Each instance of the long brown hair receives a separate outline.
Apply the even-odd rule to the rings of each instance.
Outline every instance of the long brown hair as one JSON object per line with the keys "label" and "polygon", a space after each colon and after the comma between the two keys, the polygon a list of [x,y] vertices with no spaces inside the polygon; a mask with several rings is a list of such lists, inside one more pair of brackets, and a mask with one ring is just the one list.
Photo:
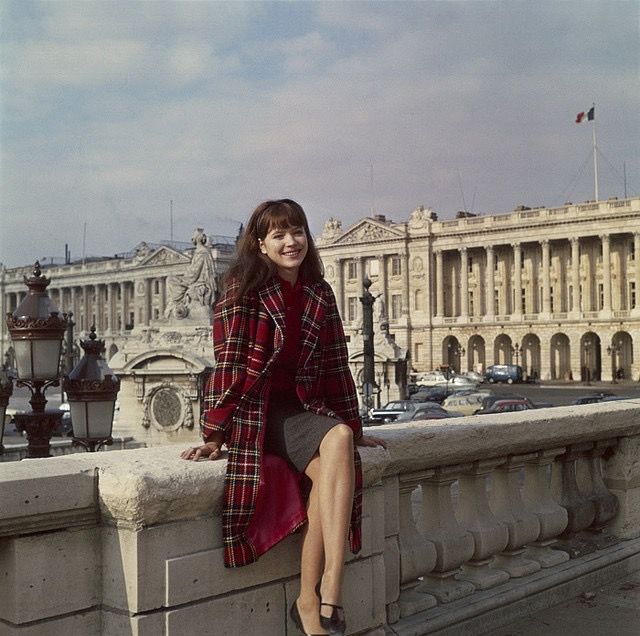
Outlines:
{"label": "long brown hair", "polygon": [[277,269],[273,262],[259,250],[259,243],[273,229],[286,229],[290,227],[303,227],[307,237],[308,251],[300,267],[299,277],[305,282],[315,282],[323,279],[323,267],[316,247],[312,238],[304,210],[299,204],[290,199],[265,201],[256,207],[238,241],[234,258],[224,278],[224,286],[227,291],[226,302],[234,302],[246,294],[256,290],[276,275]]}

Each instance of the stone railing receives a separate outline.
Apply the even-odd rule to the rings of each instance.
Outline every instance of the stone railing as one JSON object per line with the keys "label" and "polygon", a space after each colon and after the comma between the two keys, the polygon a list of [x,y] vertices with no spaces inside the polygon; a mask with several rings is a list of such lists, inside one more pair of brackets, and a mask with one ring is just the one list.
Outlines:
{"label": "stone railing", "polygon": [[[350,634],[482,634],[525,614],[585,591],[640,567],[640,401],[620,402],[455,419],[453,424],[419,422],[378,427],[375,432],[388,440],[388,449],[364,449],[363,549],[358,556],[349,555],[345,578],[345,598]],[[233,571],[223,568],[220,518],[225,461],[184,462],[178,458],[180,447],[175,446],[3,463],[0,467],[0,634],[48,634],[175,636],[192,633],[284,635],[297,633],[286,614],[298,591],[299,536],[289,537],[254,564]]]}

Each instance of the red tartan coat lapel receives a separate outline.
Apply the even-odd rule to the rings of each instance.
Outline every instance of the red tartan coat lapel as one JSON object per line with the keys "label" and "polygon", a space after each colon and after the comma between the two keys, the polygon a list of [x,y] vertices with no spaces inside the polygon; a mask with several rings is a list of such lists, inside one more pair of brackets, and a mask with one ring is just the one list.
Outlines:
{"label": "red tartan coat lapel", "polygon": [[[299,488],[299,476],[281,459],[277,477],[272,473],[271,481],[280,484],[274,488],[269,487],[269,475],[275,463],[264,464],[262,450],[268,400],[270,369],[284,343],[285,309],[279,282],[273,280],[252,297],[246,297],[230,308],[219,303],[214,312],[214,346],[216,365],[205,390],[203,420],[204,438],[213,430],[224,430],[229,450],[223,514],[223,531],[225,566],[235,567],[254,562],[264,550],[252,540],[253,534],[246,528],[257,528],[261,522],[253,513],[283,508],[280,501],[265,502],[265,498],[282,497],[289,487]],[[361,430],[355,389],[348,365],[346,343],[332,290],[325,281],[304,286],[304,305],[301,330],[302,338],[296,389],[299,398],[308,411],[340,418],[359,434]],[[360,529],[362,477],[359,453],[355,449],[356,485],[349,538],[352,551],[357,552],[361,544]],[[306,521],[304,506],[287,506],[288,515],[275,531],[271,544],[268,538],[260,544],[269,547]],[[257,506],[259,491],[261,500]]]}

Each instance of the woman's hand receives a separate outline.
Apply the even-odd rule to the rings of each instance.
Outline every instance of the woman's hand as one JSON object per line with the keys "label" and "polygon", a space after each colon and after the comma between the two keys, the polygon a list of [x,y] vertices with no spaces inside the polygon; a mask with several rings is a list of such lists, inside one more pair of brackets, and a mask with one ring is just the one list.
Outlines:
{"label": "woman's hand", "polygon": [[202,457],[211,460],[219,459],[221,453],[221,449],[224,442],[224,433],[220,432],[216,432],[212,436],[210,440],[202,445],[189,448],[182,452],[180,456],[182,459],[198,461]]}
{"label": "woman's hand", "polygon": [[363,435],[355,442],[357,446],[368,447],[375,447],[380,446],[386,449],[387,448],[387,444],[385,440],[372,436],[367,435]]}

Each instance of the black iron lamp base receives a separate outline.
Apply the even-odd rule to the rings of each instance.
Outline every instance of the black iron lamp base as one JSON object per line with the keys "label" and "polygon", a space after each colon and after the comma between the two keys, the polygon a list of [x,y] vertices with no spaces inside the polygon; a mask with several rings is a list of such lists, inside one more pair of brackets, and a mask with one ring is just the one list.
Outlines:
{"label": "black iron lamp base", "polygon": [[113,444],[113,438],[111,437],[106,438],[102,439],[92,439],[78,438],[74,437],[72,442],[73,446],[79,446],[83,447],[86,451],[91,452],[95,452],[100,450],[104,446],[109,446]]}

